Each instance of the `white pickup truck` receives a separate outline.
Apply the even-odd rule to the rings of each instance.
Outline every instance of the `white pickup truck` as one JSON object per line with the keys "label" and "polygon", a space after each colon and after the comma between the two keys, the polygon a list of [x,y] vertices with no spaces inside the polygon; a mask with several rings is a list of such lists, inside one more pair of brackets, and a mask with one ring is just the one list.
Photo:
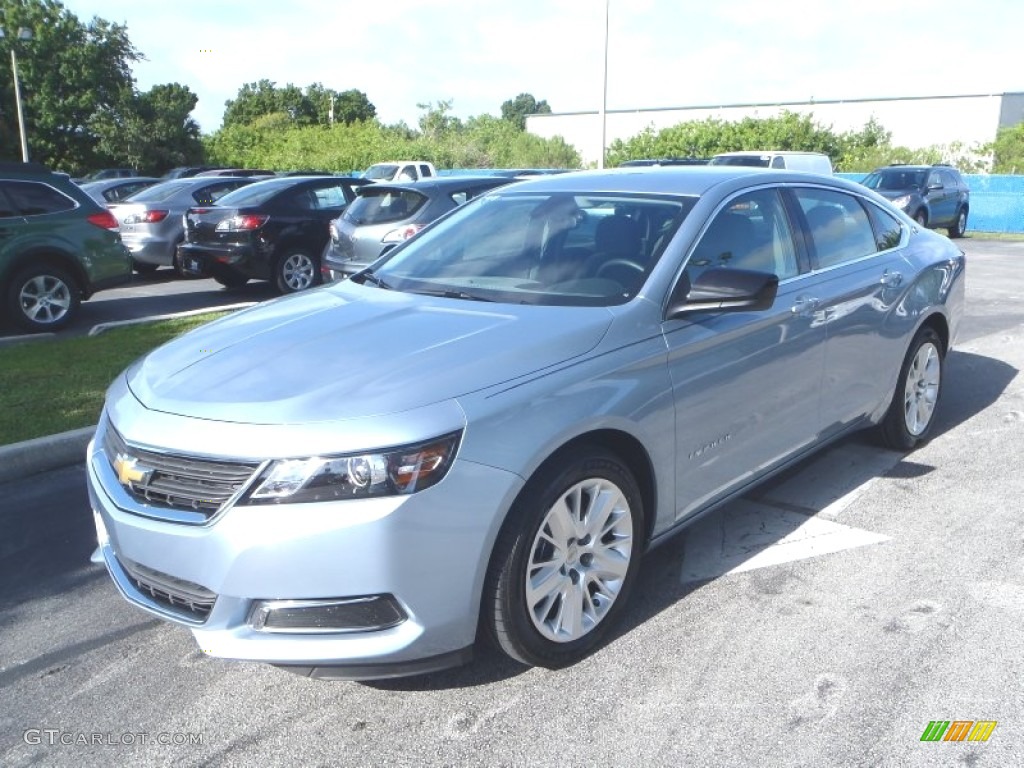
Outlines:
{"label": "white pickup truck", "polygon": [[437,172],[431,163],[424,161],[389,161],[372,165],[362,176],[367,179],[376,182],[392,181],[397,182],[415,181],[436,176]]}

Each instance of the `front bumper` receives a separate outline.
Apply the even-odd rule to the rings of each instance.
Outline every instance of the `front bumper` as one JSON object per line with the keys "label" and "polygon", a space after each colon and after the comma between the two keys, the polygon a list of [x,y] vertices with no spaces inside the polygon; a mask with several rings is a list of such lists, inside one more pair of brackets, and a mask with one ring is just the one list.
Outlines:
{"label": "front bumper", "polygon": [[[88,485],[103,561],[125,599],[157,616],[190,627],[202,651],[218,657],[267,662],[312,676],[360,679],[423,673],[466,661],[476,636],[480,597],[490,551],[506,510],[523,482],[516,474],[457,459],[443,482],[414,495],[338,502],[227,507],[204,525],[190,525],[149,518],[127,510],[99,432],[88,452]],[[271,631],[257,629],[253,609],[259,600],[339,600],[382,595],[392,596],[404,617],[398,624],[370,631]],[[183,607],[183,601],[206,598],[206,613]],[[168,601],[165,591],[177,595]]]}

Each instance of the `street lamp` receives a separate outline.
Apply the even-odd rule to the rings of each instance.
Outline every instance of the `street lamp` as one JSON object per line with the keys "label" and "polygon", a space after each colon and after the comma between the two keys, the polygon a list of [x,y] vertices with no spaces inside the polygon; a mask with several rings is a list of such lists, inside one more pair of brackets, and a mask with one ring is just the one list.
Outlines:
{"label": "street lamp", "polygon": [[[14,43],[11,47],[11,60],[18,118],[23,162],[29,162],[29,158],[27,140],[21,95],[16,56]],[[29,41],[33,39],[33,33],[29,28],[21,27],[17,34],[17,40],[24,41]],[[6,38],[6,33],[0,27],[0,39]]]}
{"label": "street lamp", "polygon": [[598,160],[598,169],[604,169],[605,165],[606,129],[606,114],[608,71],[608,49],[610,4],[610,0],[606,0],[605,26],[604,43],[604,67],[602,89],[602,99],[600,112],[601,134],[601,148]]}

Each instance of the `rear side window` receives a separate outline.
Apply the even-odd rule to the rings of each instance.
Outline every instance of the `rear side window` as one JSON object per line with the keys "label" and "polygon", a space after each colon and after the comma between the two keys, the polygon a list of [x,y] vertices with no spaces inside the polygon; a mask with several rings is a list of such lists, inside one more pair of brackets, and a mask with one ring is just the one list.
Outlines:
{"label": "rear side window", "polygon": [[48,214],[71,210],[75,208],[77,204],[74,200],[48,185],[36,182],[20,181],[5,181],[5,188],[12,202],[17,213],[23,216],[28,216]]}
{"label": "rear side window", "polygon": [[427,200],[426,196],[412,190],[384,190],[380,191],[371,189],[364,192],[351,203],[344,214],[344,219],[358,226],[399,221],[407,218],[420,209]]}
{"label": "rear side window", "polygon": [[344,185],[338,184],[321,187],[312,190],[314,206],[318,209],[335,209],[343,207],[348,203],[345,193]]}
{"label": "rear side window", "polygon": [[228,182],[220,182],[206,186],[200,187],[193,191],[192,196],[198,205],[209,205],[214,204],[229,193],[243,186],[247,186],[247,182],[235,180]]}
{"label": "rear side window", "polygon": [[857,197],[829,189],[795,189],[794,194],[805,215],[811,240],[817,257],[817,268],[822,269],[853,261],[875,253],[877,249],[876,237],[866,212]]}
{"label": "rear side window", "polygon": [[877,206],[870,204],[865,204],[874,230],[877,247],[879,251],[889,250],[896,247],[901,243],[903,228],[898,219]]}
{"label": "rear side window", "polygon": [[132,196],[131,202],[162,202],[169,199],[189,187],[189,183],[175,182],[168,182],[159,184],[141,191]]}

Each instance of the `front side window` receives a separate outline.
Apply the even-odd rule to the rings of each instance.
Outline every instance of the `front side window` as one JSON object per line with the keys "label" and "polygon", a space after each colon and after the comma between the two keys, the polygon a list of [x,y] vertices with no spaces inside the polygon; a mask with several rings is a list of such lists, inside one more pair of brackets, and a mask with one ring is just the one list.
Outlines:
{"label": "front side window", "polygon": [[875,253],[877,249],[876,238],[864,207],[855,196],[833,190],[807,188],[795,190],[796,199],[805,216],[814,251],[817,259],[817,268],[822,269],[853,261]]}
{"label": "front side window", "polygon": [[[692,209],[694,198],[642,196],[625,194],[537,193],[516,193],[479,196],[390,254],[375,270],[373,278],[397,290],[479,300],[526,304],[607,306],[624,303],[637,294],[686,214]],[[368,199],[364,194],[349,207],[346,219],[358,214],[356,207]]]}
{"label": "front side window", "polygon": [[686,273],[691,283],[705,269],[726,267],[768,272],[777,275],[780,280],[796,276],[799,271],[790,225],[777,189],[769,188],[743,194],[731,200],[711,221],[692,252],[686,266]]}

